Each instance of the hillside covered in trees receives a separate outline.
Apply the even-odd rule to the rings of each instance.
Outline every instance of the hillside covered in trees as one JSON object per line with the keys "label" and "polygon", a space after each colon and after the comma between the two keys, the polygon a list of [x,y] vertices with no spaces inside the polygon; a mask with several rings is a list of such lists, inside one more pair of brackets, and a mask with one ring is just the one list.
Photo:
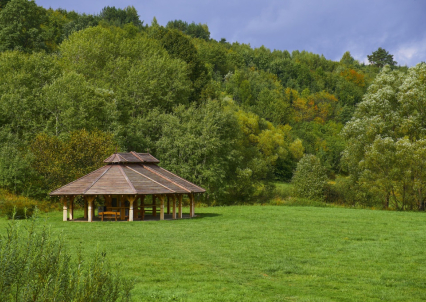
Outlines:
{"label": "hillside covered in trees", "polygon": [[[426,156],[424,140],[425,64],[409,69],[397,66],[390,55],[383,49],[371,56],[370,65],[357,62],[348,51],[336,62],[306,51],[271,50],[265,47],[254,48],[246,44],[212,39],[207,25],[174,20],[161,27],[155,19],[149,24],[141,20],[133,6],[122,9],[107,6],[97,15],[80,14],[73,11],[46,9],[29,0],[1,0],[0,8],[0,186],[16,193],[42,198],[50,191],[102,165],[102,160],[117,150],[126,151],[150,152],[160,160],[162,166],[206,188],[208,192],[202,197],[207,204],[253,203],[269,199],[276,181],[290,181],[300,159],[306,154],[315,155],[329,179],[337,178],[335,188],[329,189],[327,197],[332,201],[380,205],[402,209],[424,208],[426,181],[426,169],[415,172],[411,168],[418,159],[411,155]],[[396,151],[380,152],[406,147],[399,156],[411,164],[399,162],[394,156]]]}

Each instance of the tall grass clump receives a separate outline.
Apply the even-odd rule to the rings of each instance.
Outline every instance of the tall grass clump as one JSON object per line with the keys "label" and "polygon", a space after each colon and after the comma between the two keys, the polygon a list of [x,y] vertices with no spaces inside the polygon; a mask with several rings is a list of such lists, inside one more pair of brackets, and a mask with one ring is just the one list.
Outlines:
{"label": "tall grass clump", "polygon": [[0,301],[130,301],[130,293],[133,283],[121,277],[118,271],[112,269],[106,258],[106,254],[98,250],[88,259],[84,259],[80,248],[76,248],[76,256],[73,258],[62,234],[57,237],[52,236],[50,229],[46,224],[39,225],[36,215],[27,222],[23,222],[12,219],[7,228],[6,236],[0,237]]}

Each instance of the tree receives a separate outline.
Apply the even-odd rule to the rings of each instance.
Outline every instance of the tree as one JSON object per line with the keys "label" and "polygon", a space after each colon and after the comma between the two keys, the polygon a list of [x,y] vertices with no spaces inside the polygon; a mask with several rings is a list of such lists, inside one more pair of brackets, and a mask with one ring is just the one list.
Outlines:
{"label": "tree", "polygon": [[0,10],[4,9],[5,7],[11,0],[0,0]]}
{"label": "tree", "polygon": [[306,198],[319,200],[323,200],[324,196],[324,190],[328,180],[325,168],[321,164],[318,158],[314,155],[309,154],[305,154],[302,158],[297,165],[296,170],[291,181],[294,186],[294,191],[296,196]]}
{"label": "tree", "polygon": [[143,21],[141,22],[138,15],[137,11],[133,6],[129,6],[124,9],[117,8],[108,6],[105,6],[101,11],[99,15],[101,19],[106,21],[110,24],[118,26],[122,26],[126,24],[130,23],[139,28],[142,28]]}
{"label": "tree", "polygon": [[36,5],[35,1],[21,0],[11,0],[0,12],[0,51],[11,50],[18,50],[26,52],[29,52],[41,50],[49,50],[48,43],[51,38],[46,28],[48,21],[47,15],[45,9]]}
{"label": "tree", "polygon": [[0,54],[0,105],[2,109],[0,113],[0,129],[5,129],[12,134],[21,142],[26,142],[34,138],[34,134],[43,130],[45,126],[45,116],[43,113],[41,98],[43,87],[50,84],[61,72],[60,66],[52,56],[42,53],[28,54],[16,51],[12,52],[8,51]]}
{"label": "tree", "polygon": [[189,24],[187,22],[180,20],[175,20],[173,21],[169,21],[166,26],[166,28],[171,29],[176,29],[187,35],[188,35],[194,38],[199,38],[208,41],[210,40],[210,33],[207,24],[200,24],[202,23],[197,24],[193,22]]}
{"label": "tree", "polygon": [[111,134],[98,131],[88,132],[85,130],[73,131],[68,135],[61,138],[54,136],[50,136],[42,133],[37,135],[31,144],[30,149],[34,157],[32,164],[32,168],[42,177],[41,182],[37,185],[46,190],[53,190],[90,172],[104,165],[103,160],[112,154],[117,150],[117,143]]}
{"label": "tree", "polygon": [[156,26],[152,29],[150,34],[153,38],[157,39],[172,58],[181,60],[187,63],[188,69],[188,76],[192,83],[192,92],[190,97],[190,101],[198,102],[200,98],[203,89],[209,81],[209,77],[208,72],[204,64],[200,59],[196,48],[191,39],[175,29],[168,29]]}
{"label": "tree", "polygon": [[144,115],[155,107],[159,107],[166,111],[171,112],[172,107],[177,104],[188,104],[188,97],[191,92],[191,82],[189,82],[187,64],[171,56],[161,46],[159,42],[142,36],[128,37],[127,32],[119,28],[112,28],[92,27],[75,33],[67,40],[61,44],[61,60],[67,71],[72,71],[82,75],[92,85],[99,90],[114,94],[114,99],[120,119],[124,123],[129,122],[129,118],[133,118]]}
{"label": "tree", "polygon": [[372,55],[367,55],[368,59],[370,63],[371,64],[380,68],[381,68],[385,65],[396,66],[397,62],[393,60],[393,55],[389,54],[389,52],[384,49],[380,47],[379,46],[378,50],[373,52]]}
{"label": "tree", "polygon": [[343,153],[343,161],[354,180],[380,197],[384,208],[407,209],[425,209],[425,188],[426,179],[424,161],[426,150],[425,112],[426,100],[425,90],[426,64],[422,63],[410,69],[407,74],[391,70],[390,66],[385,66],[369,88],[363,100],[358,106],[352,119],[345,126],[342,132],[347,141],[346,147]]}
{"label": "tree", "polygon": [[68,133],[76,130],[85,129],[89,131],[97,129],[107,131],[111,131],[115,121],[114,116],[115,108],[113,102],[113,93],[107,90],[97,89],[88,83],[83,75],[73,72],[69,72],[56,79],[50,84],[43,87],[43,94],[40,102],[45,114],[46,127],[45,131],[57,136],[63,133]]}

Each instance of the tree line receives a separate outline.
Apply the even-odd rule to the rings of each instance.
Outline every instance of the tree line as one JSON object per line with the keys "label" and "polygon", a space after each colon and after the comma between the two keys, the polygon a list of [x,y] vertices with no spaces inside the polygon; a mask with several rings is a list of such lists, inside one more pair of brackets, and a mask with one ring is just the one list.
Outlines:
{"label": "tree line", "polygon": [[[205,202],[211,204],[257,203],[271,197],[275,181],[290,181],[300,159],[307,153],[317,157],[328,178],[333,179],[342,174],[348,188],[365,183],[355,168],[347,162],[352,137],[348,130],[358,116],[367,117],[360,109],[385,71],[407,75],[407,68],[397,66],[391,55],[382,49],[373,53],[369,64],[359,63],[347,51],[338,62],[328,60],[323,56],[304,51],[271,50],[265,47],[254,48],[247,44],[212,39],[207,25],[174,20],[161,27],[154,17],[150,24],[141,21],[134,7],[120,8],[106,7],[97,15],[81,14],[73,11],[46,9],[29,0],[2,0],[0,4],[0,99],[2,110],[0,114],[0,186],[18,193],[44,198],[49,191],[88,172],[102,164],[102,160],[115,150],[149,152],[161,160],[161,165],[206,188]],[[371,184],[370,194],[377,194],[376,185]],[[353,202],[353,198],[347,195],[343,200]],[[399,188],[393,195],[399,198]]]}

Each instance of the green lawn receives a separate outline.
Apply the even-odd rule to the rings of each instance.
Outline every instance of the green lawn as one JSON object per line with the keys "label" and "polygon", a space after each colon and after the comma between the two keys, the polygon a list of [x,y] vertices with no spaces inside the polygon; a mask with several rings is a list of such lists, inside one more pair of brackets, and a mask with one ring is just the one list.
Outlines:
{"label": "green lawn", "polygon": [[[426,213],[356,210],[340,208],[291,207],[281,206],[235,206],[229,207],[197,208],[196,213],[201,217],[189,220],[146,222],[61,222],[62,212],[49,213],[49,220],[54,232],[64,231],[72,251],[81,241],[86,253],[92,252],[98,245],[105,250],[112,261],[121,263],[121,269],[126,275],[135,279],[136,283],[133,293],[135,301],[340,301],[415,301],[426,300]],[[8,220],[1,218],[0,229],[3,234]]]}

